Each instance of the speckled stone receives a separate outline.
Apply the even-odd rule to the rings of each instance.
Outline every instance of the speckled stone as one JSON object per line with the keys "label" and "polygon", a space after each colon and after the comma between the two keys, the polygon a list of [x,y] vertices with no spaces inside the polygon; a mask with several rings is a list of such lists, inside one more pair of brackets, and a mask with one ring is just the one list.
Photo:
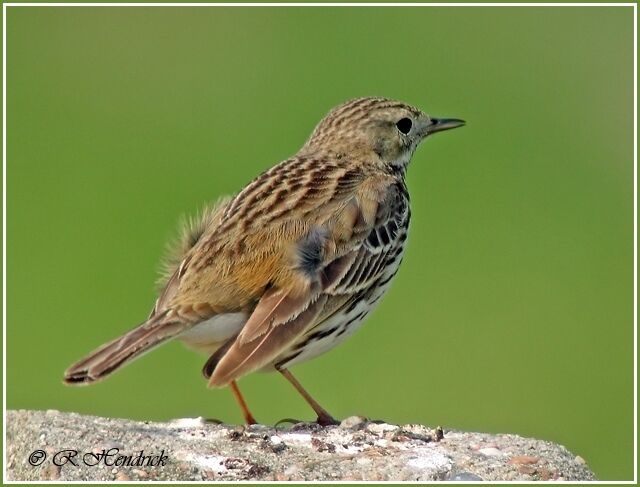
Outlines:
{"label": "speckled stone", "polygon": [[[595,480],[582,458],[553,443],[510,435],[494,435],[446,430],[441,440],[435,429],[420,425],[395,425],[368,421],[363,418],[347,418],[341,426],[322,427],[304,422],[285,429],[262,425],[243,427],[206,422],[200,418],[157,423],[95,417],[51,411],[6,411],[7,453],[6,476],[11,481],[104,481],[169,480],[180,481],[199,480],[308,481],[315,480],[354,481],[363,480],[420,481],[443,480],[457,481],[542,480]],[[61,450],[77,450],[77,454],[66,451],[67,463]]]}

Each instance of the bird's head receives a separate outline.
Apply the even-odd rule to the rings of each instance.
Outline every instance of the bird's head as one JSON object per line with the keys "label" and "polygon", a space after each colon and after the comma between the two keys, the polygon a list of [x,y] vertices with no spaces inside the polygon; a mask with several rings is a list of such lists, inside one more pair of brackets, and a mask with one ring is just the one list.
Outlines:
{"label": "bird's head", "polygon": [[384,98],[370,97],[352,100],[332,109],[316,127],[302,150],[329,150],[337,153],[350,154],[372,158],[378,163],[386,164],[399,168],[405,168],[419,143],[431,134],[461,126],[465,124],[463,120],[431,117],[420,110],[405,103]]}

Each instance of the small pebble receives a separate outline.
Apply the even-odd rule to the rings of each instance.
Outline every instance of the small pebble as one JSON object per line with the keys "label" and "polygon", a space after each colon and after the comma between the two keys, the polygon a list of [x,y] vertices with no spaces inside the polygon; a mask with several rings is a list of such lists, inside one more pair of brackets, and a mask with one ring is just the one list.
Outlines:
{"label": "small pebble", "polygon": [[288,467],[287,467],[283,473],[286,476],[290,478],[293,476],[297,475],[299,473],[300,467],[297,465],[292,464]]}
{"label": "small pebble", "polygon": [[518,467],[518,471],[522,474],[530,475],[534,475],[537,471],[537,470],[534,466],[528,465],[519,465]]}
{"label": "small pebble", "polygon": [[174,419],[169,422],[170,425],[181,428],[185,428],[200,427],[204,425],[208,421],[201,417],[197,417],[195,418],[180,418]]}
{"label": "small pebble", "polygon": [[520,455],[516,456],[512,456],[508,463],[513,464],[526,465],[530,465],[535,464],[539,462],[540,458],[536,456],[523,455]]}
{"label": "small pebble", "polygon": [[130,481],[131,479],[126,473],[122,472],[118,472],[115,477],[115,480],[118,481],[124,481],[122,482]]}
{"label": "small pebble", "polygon": [[137,469],[133,469],[132,472],[133,473],[139,477],[141,478],[145,478],[148,477],[148,473],[146,471]]}
{"label": "small pebble", "polygon": [[50,465],[44,468],[43,472],[46,480],[52,480],[54,481],[59,480],[60,476],[61,467],[53,464]]}
{"label": "small pebble", "polygon": [[287,445],[284,442],[282,438],[276,435],[269,436],[269,441],[265,445],[270,448],[274,453],[279,453],[287,449]]}
{"label": "small pebble", "polygon": [[366,429],[372,433],[381,435],[385,433],[397,430],[400,426],[384,423],[371,423],[367,425]]}
{"label": "small pebble", "polygon": [[503,455],[503,452],[502,452],[498,449],[494,447],[490,447],[486,448],[479,448],[478,452],[486,456],[499,456]]}
{"label": "small pebble", "polygon": [[270,440],[273,445],[279,445],[284,441],[278,436],[274,435],[270,437]]}
{"label": "small pebble", "polygon": [[468,481],[472,482],[477,481],[483,481],[483,478],[477,475],[473,474],[469,472],[459,472],[454,475],[453,476],[448,478],[447,481]]}
{"label": "small pebble", "polygon": [[349,429],[360,428],[366,423],[367,419],[361,416],[351,416],[344,419],[340,424],[340,428]]}
{"label": "small pebble", "polygon": [[479,450],[483,448],[497,448],[497,444],[495,443],[484,443],[484,438],[481,443],[477,443],[471,444],[469,448],[472,450]]}
{"label": "small pebble", "polygon": [[246,465],[247,461],[246,459],[230,457],[226,459],[223,462],[224,467],[230,470],[243,468]]}
{"label": "small pebble", "polygon": [[546,469],[541,469],[538,473],[540,477],[541,480],[545,481],[554,480],[554,481],[559,479],[560,477],[556,472]]}
{"label": "small pebble", "polygon": [[333,453],[336,451],[336,447],[333,444],[326,442],[314,437],[311,440],[311,444],[314,449],[319,452],[324,452]]}
{"label": "small pebble", "polygon": [[580,465],[586,465],[586,462],[584,458],[578,455],[578,456],[575,457],[574,461]]}

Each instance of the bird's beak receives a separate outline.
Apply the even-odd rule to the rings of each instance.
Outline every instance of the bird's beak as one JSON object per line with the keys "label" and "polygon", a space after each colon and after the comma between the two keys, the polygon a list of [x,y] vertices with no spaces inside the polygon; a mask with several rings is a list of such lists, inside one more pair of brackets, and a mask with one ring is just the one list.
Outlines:
{"label": "bird's beak", "polygon": [[466,122],[463,120],[457,119],[435,118],[430,118],[431,123],[426,128],[427,135],[437,132],[448,130],[463,126]]}

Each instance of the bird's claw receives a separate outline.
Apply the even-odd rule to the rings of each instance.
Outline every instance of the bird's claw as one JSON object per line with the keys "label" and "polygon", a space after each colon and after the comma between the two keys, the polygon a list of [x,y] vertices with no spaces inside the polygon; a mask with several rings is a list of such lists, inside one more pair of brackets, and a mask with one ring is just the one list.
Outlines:
{"label": "bird's claw", "polygon": [[327,426],[335,426],[340,424],[340,422],[329,415],[319,415],[316,421],[317,424],[324,427]]}
{"label": "bird's claw", "polygon": [[275,423],[274,427],[276,428],[281,425],[286,424],[295,425],[301,423],[303,423],[303,421],[293,418],[283,418]]}
{"label": "bird's claw", "polygon": [[202,421],[203,423],[208,424],[223,424],[225,423],[221,420],[216,418],[203,418]]}

